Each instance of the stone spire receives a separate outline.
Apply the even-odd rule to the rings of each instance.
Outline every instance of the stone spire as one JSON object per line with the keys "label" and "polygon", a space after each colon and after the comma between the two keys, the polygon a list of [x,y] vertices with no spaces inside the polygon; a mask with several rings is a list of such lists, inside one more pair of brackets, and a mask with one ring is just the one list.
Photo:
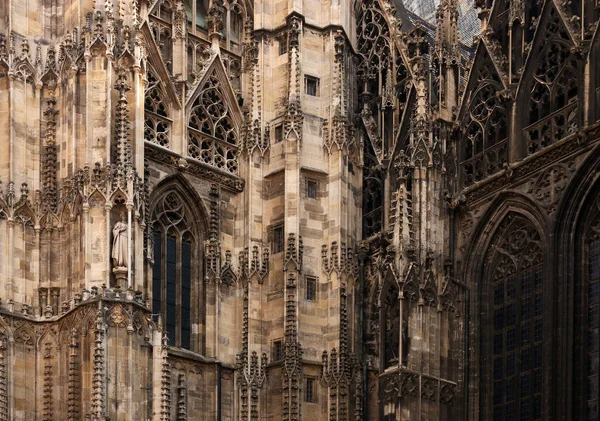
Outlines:
{"label": "stone spire", "polygon": [[442,0],[438,7],[436,12],[437,24],[435,36],[435,50],[438,56],[447,61],[453,61],[457,59],[457,50],[459,38],[458,27],[458,4],[457,0]]}

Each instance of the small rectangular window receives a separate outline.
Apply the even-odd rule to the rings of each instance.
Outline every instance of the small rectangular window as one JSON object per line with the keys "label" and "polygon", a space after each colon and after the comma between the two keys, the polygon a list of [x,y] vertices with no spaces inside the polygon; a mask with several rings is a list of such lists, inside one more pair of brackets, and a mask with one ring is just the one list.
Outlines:
{"label": "small rectangular window", "polygon": [[273,234],[272,253],[275,254],[280,253],[284,251],[284,229],[283,225],[273,228]]}
{"label": "small rectangular window", "polygon": [[281,339],[279,339],[272,342],[272,361],[279,361],[283,359],[283,343]]}
{"label": "small rectangular window", "polygon": [[307,183],[307,195],[306,193],[307,198],[316,199],[317,199],[318,184],[317,182],[312,180],[308,180]]}
{"label": "small rectangular window", "polygon": [[314,96],[319,96],[319,78],[318,78],[311,76],[305,76],[305,92],[307,95]]}
{"label": "small rectangular window", "polygon": [[276,125],[274,129],[274,142],[277,143],[282,142],[283,140],[284,134],[283,136],[284,131],[283,128],[283,124],[278,124],[280,125]]}
{"label": "small rectangular window", "polygon": [[279,55],[283,55],[287,53],[287,35],[284,34],[278,38],[279,48]]}
{"label": "small rectangular window", "polygon": [[305,397],[305,401],[308,403],[316,403],[316,393],[315,386],[316,388],[316,383],[314,378],[306,378]]}
{"label": "small rectangular window", "polygon": [[306,280],[306,300],[312,301],[316,301],[316,297],[317,279],[314,277],[307,277]]}

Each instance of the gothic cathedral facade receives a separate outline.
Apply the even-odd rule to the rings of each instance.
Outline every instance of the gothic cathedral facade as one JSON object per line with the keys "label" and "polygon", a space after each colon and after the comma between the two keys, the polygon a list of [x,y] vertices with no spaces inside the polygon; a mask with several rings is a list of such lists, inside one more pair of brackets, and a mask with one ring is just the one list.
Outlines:
{"label": "gothic cathedral facade", "polygon": [[600,0],[405,0],[1,0],[0,13],[0,421],[58,420],[339,421],[447,420],[599,420],[600,408]]}

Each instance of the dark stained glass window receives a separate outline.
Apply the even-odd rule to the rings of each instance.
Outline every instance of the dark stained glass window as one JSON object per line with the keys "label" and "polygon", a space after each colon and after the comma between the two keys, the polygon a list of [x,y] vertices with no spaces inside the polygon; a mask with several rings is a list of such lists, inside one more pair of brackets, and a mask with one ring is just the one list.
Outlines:
{"label": "dark stained glass window", "polygon": [[493,421],[518,420],[533,421],[542,419],[542,364],[543,288],[543,261],[537,233],[525,221],[509,224],[505,232],[506,238],[498,242],[496,250],[501,250],[493,260],[495,264],[492,271],[492,283],[491,287],[492,307],[491,313],[493,330],[491,347],[492,355],[491,364]]}
{"label": "dark stained glass window", "polygon": [[305,397],[305,401],[309,403],[316,403],[315,379],[311,378],[307,378],[306,381]]}
{"label": "dark stained glass window", "polygon": [[170,192],[158,202],[154,215],[154,257],[152,281],[152,293],[153,313],[161,314],[170,345],[191,349],[191,308],[192,286],[192,264],[194,241],[186,220],[185,209],[178,195]]}
{"label": "dark stained glass window", "polygon": [[182,247],[181,294],[181,331],[182,337],[181,342],[181,346],[185,348],[190,348],[191,330],[191,264],[192,246],[191,239],[185,238],[182,243]]}
{"label": "dark stained glass window", "polygon": [[586,381],[587,395],[587,421],[600,420],[599,405],[599,355],[600,335],[599,331],[600,327],[600,239],[594,239],[589,242],[588,258],[587,319],[587,377]]}
{"label": "dark stained glass window", "polygon": [[152,280],[152,293],[153,301],[152,312],[156,314],[160,313],[161,306],[162,278],[162,260],[161,256],[162,252],[162,238],[160,230],[156,226],[154,229],[154,258]]}
{"label": "dark stained glass window", "polygon": [[[541,420],[541,387],[542,351],[541,347],[542,333],[541,325],[542,311],[542,282],[543,278],[541,264],[517,271],[506,261],[507,265],[501,269],[504,276],[499,276],[495,279],[494,290],[494,356],[493,363],[494,395],[494,420],[508,420],[513,418],[518,409],[520,420]],[[503,295],[498,291],[503,289]]]}
{"label": "dark stained glass window", "polygon": [[166,325],[170,343],[175,345],[176,335],[176,326],[177,290],[177,276],[176,272],[177,256],[177,242],[175,237],[169,235],[167,238],[166,260],[167,266],[166,281],[167,279],[166,304]]}

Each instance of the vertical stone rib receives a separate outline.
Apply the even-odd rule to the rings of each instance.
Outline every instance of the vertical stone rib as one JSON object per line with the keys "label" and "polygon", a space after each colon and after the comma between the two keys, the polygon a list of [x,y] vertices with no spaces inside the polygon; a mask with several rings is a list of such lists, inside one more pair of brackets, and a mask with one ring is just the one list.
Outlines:
{"label": "vertical stone rib", "polygon": [[132,148],[129,129],[130,127],[130,122],[128,104],[126,94],[131,89],[127,84],[124,73],[121,73],[114,87],[119,91],[119,99],[117,103],[115,125],[115,135],[117,142],[117,153],[115,162],[118,168],[124,166],[130,166],[132,163]]}
{"label": "vertical stone rib", "polygon": [[99,300],[96,321],[93,371],[92,386],[92,420],[97,421],[104,420],[105,412],[105,361],[104,348],[105,330],[103,312],[103,303]]}
{"label": "vertical stone rib", "polygon": [[8,408],[8,390],[7,377],[6,354],[6,337],[0,335],[0,421],[9,421]]}
{"label": "vertical stone rib", "polygon": [[43,206],[45,211],[56,211],[58,201],[57,178],[57,159],[56,136],[56,116],[59,111],[55,109],[56,103],[53,90],[50,97],[47,101],[47,107],[43,114],[46,118],[46,126],[44,152],[44,164],[42,172],[43,188]]}
{"label": "vertical stone rib", "polygon": [[177,421],[187,421],[187,390],[185,378],[184,374],[179,374],[178,381],[178,393],[177,416]]}
{"label": "vertical stone rib", "polygon": [[43,389],[43,414],[42,421],[53,421],[53,370],[52,361],[53,357],[51,345],[46,343],[46,351],[43,358],[45,362],[44,366]]}
{"label": "vertical stone rib", "polygon": [[167,346],[168,340],[165,334],[163,339],[162,354],[161,388],[161,406],[160,421],[168,421],[172,418],[170,416],[171,396],[171,375],[170,364],[168,358],[168,348]]}
{"label": "vertical stone rib", "polygon": [[68,421],[75,421],[80,419],[79,402],[79,374],[78,351],[77,334],[76,329],[72,329],[71,334],[71,341],[69,345],[69,356],[68,379]]}

